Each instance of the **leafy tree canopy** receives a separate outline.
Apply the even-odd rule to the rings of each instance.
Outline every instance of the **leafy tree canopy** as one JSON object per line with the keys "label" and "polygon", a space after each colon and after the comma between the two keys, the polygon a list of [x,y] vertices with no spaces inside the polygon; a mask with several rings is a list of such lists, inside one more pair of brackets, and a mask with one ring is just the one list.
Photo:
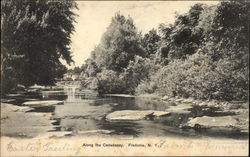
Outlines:
{"label": "leafy tree canopy", "polygon": [[124,16],[119,13],[117,13],[112,19],[111,23],[108,27],[106,32],[104,33],[102,37],[101,42],[95,49],[92,53],[92,58],[96,64],[98,68],[105,68],[111,70],[117,71],[117,72],[122,70],[127,67],[128,64],[130,60],[133,60],[134,56],[137,55],[143,56],[144,52],[141,46],[140,45],[139,35],[135,26],[132,18],[131,17],[125,18]]}
{"label": "leafy tree canopy", "polygon": [[[73,62],[69,46],[71,42],[70,37],[74,30],[74,24],[76,15],[74,14],[73,9],[77,8],[76,3],[72,1],[50,1],[36,0],[32,1],[28,0],[10,0],[1,2],[1,8],[2,12],[1,17],[1,48],[2,74],[2,78],[8,80],[8,78],[18,78],[16,83],[23,84],[27,86],[35,83],[47,85],[48,84],[53,84],[56,77],[62,76],[60,73],[66,69],[59,59],[63,59],[69,64]],[[7,85],[7,82],[3,83]]]}

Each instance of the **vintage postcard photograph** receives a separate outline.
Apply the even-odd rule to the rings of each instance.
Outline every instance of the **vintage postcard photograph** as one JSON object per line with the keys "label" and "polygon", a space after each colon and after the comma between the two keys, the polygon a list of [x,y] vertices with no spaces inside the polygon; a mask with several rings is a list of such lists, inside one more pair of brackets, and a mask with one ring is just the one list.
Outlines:
{"label": "vintage postcard photograph", "polygon": [[249,17],[250,2],[244,0],[232,1],[119,1],[51,0],[1,0],[1,146],[0,156],[245,156],[249,155]]}

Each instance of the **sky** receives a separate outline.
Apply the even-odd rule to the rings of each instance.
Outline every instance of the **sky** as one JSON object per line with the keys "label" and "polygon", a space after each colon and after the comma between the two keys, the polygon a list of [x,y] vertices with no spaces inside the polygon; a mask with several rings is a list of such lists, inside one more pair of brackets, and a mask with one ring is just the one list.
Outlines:
{"label": "sky", "polygon": [[76,66],[81,66],[90,55],[95,46],[99,44],[102,35],[106,30],[111,21],[111,18],[116,14],[114,13],[119,12],[127,17],[128,15],[132,17],[137,28],[139,32],[140,30],[143,34],[154,28],[158,28],[159,24],[162,23],[169,24],[174,22],[174,18],[176,13],[181,14],[187,12],[191,6],[197,3],[204,3],[209,5],[219,3],[216,1],[201,1],[203,2],[195,1],[77,1],[79,10],[73,10],[78,16],[76,19],[77,23],[75,23],[75,31],[71,38],[72,41],[71,48],[73,59],[75,62],[75,64],[67,67],[69,68],[73,68]]}

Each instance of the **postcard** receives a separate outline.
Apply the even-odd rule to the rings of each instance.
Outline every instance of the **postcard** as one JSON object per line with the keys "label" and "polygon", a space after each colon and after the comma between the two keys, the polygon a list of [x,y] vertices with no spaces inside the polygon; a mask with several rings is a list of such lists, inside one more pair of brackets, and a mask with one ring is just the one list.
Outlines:
{"label": "postcard", "polygon": [[48,0],[2,0],[1,5],[1,156],[247,156],[249,152],[249,88],[249,61],[248,2],[242,1],[123,1]]}

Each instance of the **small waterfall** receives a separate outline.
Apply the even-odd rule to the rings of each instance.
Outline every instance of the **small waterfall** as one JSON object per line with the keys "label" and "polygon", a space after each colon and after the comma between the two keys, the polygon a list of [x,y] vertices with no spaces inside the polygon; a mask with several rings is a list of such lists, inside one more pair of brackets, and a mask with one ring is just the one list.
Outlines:
{"label": "small waterfall", "polygon": [[78,87],[79,86],[70,85],[72,86],[67,86],[64,88],[66,95],[67,93],[68,99],[67,97],[67,102],[75,102],[76,100],[76,91]]}

